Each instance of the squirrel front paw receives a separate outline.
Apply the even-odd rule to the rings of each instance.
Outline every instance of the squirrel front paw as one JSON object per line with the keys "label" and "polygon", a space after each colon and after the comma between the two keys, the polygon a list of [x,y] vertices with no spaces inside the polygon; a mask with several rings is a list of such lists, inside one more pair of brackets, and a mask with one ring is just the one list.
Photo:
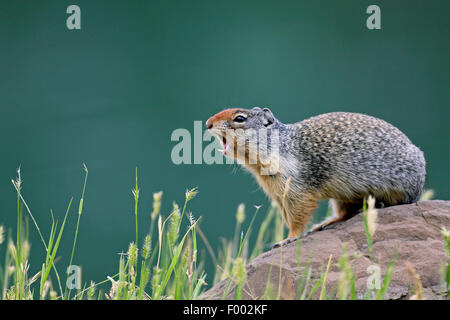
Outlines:
{"label": "squirrel front paw", "polygon": [[296,237],[290,237],[292,238],[288,238],[273,244],[269,244],[269,249],[273,249],[278,248],[282,246],[286,245],[295,241],[299,238]]}

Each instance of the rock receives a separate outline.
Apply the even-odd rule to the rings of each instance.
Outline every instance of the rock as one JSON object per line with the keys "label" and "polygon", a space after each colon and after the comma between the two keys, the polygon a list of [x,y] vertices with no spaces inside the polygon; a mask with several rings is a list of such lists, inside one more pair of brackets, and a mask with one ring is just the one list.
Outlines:
{"label": "rock", "polygon": [[[447,262],[441,231],[443,226],[450,230],[450,201],[433,200],[378,209],[377,227],[373,239],[373,253],[375,261],[380,268],[382,281],[389,262],[396,249],[398,253],[390,284],[384,298],[391,299],[409,299],[412,295],[413,281],[407,267],[408,261],[420,277],[425,299],[441,299],[441,266]],[[339,273],[338,260],[343,251],[343,244],[347,243],[347,252],[356,275],[356,290],[360,299],[367,290],[367,280],[370,275],[368,268],[371,264],[367,242],[364,230],[363,215],[359,214],[346,221],[336,224],[329,229],[300,237],[301,265],[299,269],[297,255],[297,241],[273,249],[260,255],[247,265],[247,281],[243,290],[243,299],[259,299],[264,295],[270,274],[270,284],[275,298],[280,291],[280,299],[290,299],[297,298],[297,285],[303,277],[306,262],[310,259],[311,273],[310,288],[317,282],[325,269],[331,254],[332,260],[326,283],[327,298],[336,298]],[[218,283],[203,295],[202,299],[221,299],[229,283],[227,279]],[[234,299],[234,284],[232,284],[225,299]],[[319,299],[320,289],[313,294],[312,299]],[[280,278],[282,285],[278,287]]]}

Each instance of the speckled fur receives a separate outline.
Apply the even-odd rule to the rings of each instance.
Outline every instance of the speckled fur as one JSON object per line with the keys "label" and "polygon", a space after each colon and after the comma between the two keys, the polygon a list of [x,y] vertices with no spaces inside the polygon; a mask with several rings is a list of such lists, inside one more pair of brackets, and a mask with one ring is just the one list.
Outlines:
{"label": "speckled fur", "polygon": [[[279,171],[271,175],[260,175],[261,164],[245,165],[255,176],[258,182],[267,195],[278,203],[285,221],[289,227],[291,237],[296,236],[304,230],[319,199],[331,199],[334,217],[318,226],[314,230],[344,219],[362,206],[363,199],[369,195],[373,195],[379,204],[386,206],[411,203],[419,199],[425,183],[425,159],[422,151],[414,145],[399,129],[384,121],[371,116],[356,113],[336,112],[319,115],[293,124],[284,124],[275,118],[268,108],[240,109],[226,109],[208,120],[207,125],[212,130],[239,129],[277,129],[280,135],[279,156]],[[232,119],[237,113],[247,115],[246,123],[235,124]],[[248,143],[258,143],[253,136],[245,138]],[[290,180],[287,192],[285,192],[288,179]]]}

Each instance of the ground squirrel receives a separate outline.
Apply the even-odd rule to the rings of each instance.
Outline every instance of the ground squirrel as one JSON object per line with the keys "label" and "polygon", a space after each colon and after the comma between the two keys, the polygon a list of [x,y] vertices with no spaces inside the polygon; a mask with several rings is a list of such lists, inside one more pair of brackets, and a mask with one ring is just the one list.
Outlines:
{"label": "ground squirrel", "polygon": [[[285,124],[276,119],[269,109],[256,107],[252,109],[235,108],[223,110],[207,120],[206,127],[222,142],[225,155],[239,160],[255,177],[266,194],[277,203],[290,232],[289,237],[296,237],[304,231],[319,199],[330,199],[333,211],[333,217],[313,228],[313,232],[326,226],[345,219],[362,208],[363,200],[370,195],[374,196],[378,205],[385,206],[410,203],[418,201],[424,186],[426,172],[423,152],[410,141],[408,137],[395,127],[381,119],[358,113],[336,112],[319,115],[293,124]],[[268,168],[275,168],[272,172],[264,171]]]}

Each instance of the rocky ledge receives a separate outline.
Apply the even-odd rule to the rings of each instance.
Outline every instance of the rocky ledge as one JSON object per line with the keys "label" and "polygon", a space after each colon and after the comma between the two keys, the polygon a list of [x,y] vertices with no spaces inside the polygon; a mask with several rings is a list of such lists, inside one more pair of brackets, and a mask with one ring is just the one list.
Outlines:
{"label": "rocky ledge", "polygon": [[[373,237],[373,253],[375,262],[380,268],[382,278],[394,252],[398,252],[389,287],[384,297],[388,299],[409,299],[412,295],[413,281],[407,265],[410,264],[420,278],[425,299],[441,299],[441,268],[448,260],[445,254],[442,233],[442,227],[450,228],[450,201],[431,200],[407,205],[402,205],[379,209],[376,231]],[[298,283],[303,274],[306,260],[310,260],[311,274],[310,286],[318,281],[332,255],[332,262],[327,276],[326,287],[327,293],[335,294],[339,276],[338,258],[342,255],[344,243],[347,247],[347,252],[355,269],[356,279],[356,290],[360,299],[367,290],[367,279],[371,274],[369,266],[371,265],[362,214],[358,214],[350,219],[335,225],[329,229],[309,234],[300,238],[301,266],[298,267],[297,250],[297,240],[262,254],[247,265],[247,281],[243,288],[242,299],[258,299],[263,296],[270,276],[271,288],[281,288],[281,299],[291,299],[296,297]],[[221,299],[230,281],[225,280],[218,283],[203,295],[203,299]],[[234,299],[234,283],[228,292],[227,299]],[[319,298],[319,289],[312,298]],[[282,286],[278,287],[280,278]]]}

